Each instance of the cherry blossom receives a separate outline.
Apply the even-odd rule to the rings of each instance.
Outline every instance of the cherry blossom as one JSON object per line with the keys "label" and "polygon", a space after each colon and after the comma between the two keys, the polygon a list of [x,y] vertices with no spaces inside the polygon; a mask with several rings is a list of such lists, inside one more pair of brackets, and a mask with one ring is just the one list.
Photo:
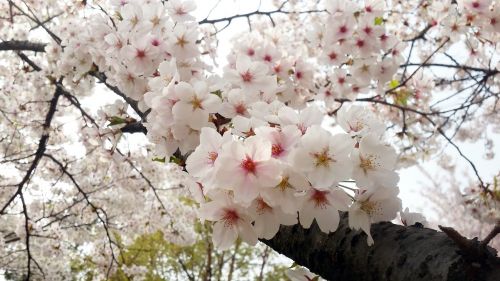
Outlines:
{"label": "cherry blossom", "polygon": [[367,239],[368,245],[373,245],[374,241],[370,233],[370,224],[382,221],[386,221],[394,219],[401,208],[401,200],[397,196],[399,189],[392,187],[379,187],[372,190],[361,190],[355,195],[354,202],[349,208],[349,226],[354,229],[362,229],[367,235]]}
{"label": "cherry blossom", "polygon": [[233,244],[238,237],[240,237],[246,242],[252,245],[255,245],[257,241],[257,236],[253,226],[251,224],[252,220],[247,212],[238,205],[233,203],[229,197],[224,195],[220,195],[215,200],[204,204],[200,207],[199,214],[200,218],[213,221],[216,221],[213,227],[212,241],[216,247],[222,250],[227,249]]}
{"label": "cherry blossom", "polygon": [[349,158],[349,154],[354,146],[352,140],[346,135],[339,134],[332,136],[329,132],[318,126],[313,126],[308,129],[305,135],[301,138],[300,145],[294,152],[292,159],[293,166],[297,168],[299,171],[304,172],[307,178],[315,187],[323,189],[329,188],[340,181],[349,179],[351,174],[352,169]]}
{"label": "cherry blossom", "polygon": [[352,178],[356,180],[357,185],[361,187],[368,188],[379,185],[386,186],[395,186],[399,180],[399,176],[394,172],[397,156],[393,148],[380,142],[374,135],[371,134],[364,137],[359,143],[359,149],[354,151],[352,156],[353,166]]}
{"label": "cherry blossom", "polygon": [[247,204],[257,197],[261,189],[275,187],[280,181],[280,174],[281,168],[278,162],[272,159],[272,146],[270,142],[260,137],[254,136],[246,139],[244,142],[236,141],[231,142],[220,154],[218,161],[223,166],[219,166],[216,176],[217,182],[234,191],[234,198],[236,202]]}
{"label": "cherry blossom", "polygon": [[172,112],[175,119],[182,122],[186,122],[193,129],[197,130],[207,125],[209,114],[217,112],[220,105],[220,98],[213,94],[209,93],[207,85],[201,81],[192,85],[185,82],[181,82],[174,86],[175,96],[179,99],[172,108]]}
{"label": "cherry blossom", "polygon": [[309,228],[314,220],[315,220],[322,231],[327,233],[335,231],[337,229],[340,219],[338,211],[346,211],[351,200],[345,192],[339,189],[323,190],[312,188],[306,192],[303,198],[302,208],[299,211],[299,220],[301,225],[305,228]]}

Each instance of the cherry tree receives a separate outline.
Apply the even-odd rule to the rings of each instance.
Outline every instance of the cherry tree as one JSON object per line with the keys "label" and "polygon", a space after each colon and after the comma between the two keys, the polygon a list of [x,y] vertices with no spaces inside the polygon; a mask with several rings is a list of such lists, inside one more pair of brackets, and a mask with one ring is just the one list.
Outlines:
{"label": "cherry tree", "polygon": [[[68,262],[77,257],[92,255],[98,281],[123,271],[124,246],[143,234],[163,233],[166,241],[187,246],[201,238],[193,228],[200,222],[211,226],[213,246],[223,251],[242,241],[252,246],[260,241],[326,279],[339,280],[495,280],[500,278],[500,261],[489,244],[500,231],[499,190],[496,176],[490,183],[460,145],[464,141],[486,140],[488,157],[494,158],[494,141],[491,133],[499,130],[499,57],[497,49],[500,27],[499,3],[489,0],[435,1],[273,1],[272,7],[217,18],[210,16],[220,1],[201,19],[195,18],[196,3],[189,0],[123,0],[63,1],[7,0],[0,3],[1,114],[0,203],[0,268],[28,279],[69,279]],[[468,239],[452,227],[440,227],[441,232],[426,228],[426,218],[405,208],[399,196],[400,168],[412,166],[442,151],[449,146],[474,176],[468,197],[476,206],[468,215],[479,212],[490,220],[493,229],[478,239]],[[246,20],[248,30],[242,30],[233,38],[228,56],[220,57],[221,34],[237,20]],[[297,281],[318,278],[304,268],[299,268],[288,276]]]}

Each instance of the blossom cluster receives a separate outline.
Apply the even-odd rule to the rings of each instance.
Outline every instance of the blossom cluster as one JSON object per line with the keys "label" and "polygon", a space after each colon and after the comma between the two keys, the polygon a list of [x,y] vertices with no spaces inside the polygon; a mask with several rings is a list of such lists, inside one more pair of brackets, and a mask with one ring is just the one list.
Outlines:
{"label": "blossom cluster", "polygon": [[[328,1],[327,12],[307,39],[310,49],[298,51],[290,48],[285,40],[276,40],[276,33],[254,32],[237,40],[221,76],[214,75],[203,55],[210,54],[212,41],[190,13],[195,8],[192,1],[130,1],[111,1],[112,9],[106,14],[92,14],[83,22],[68,20],[56,30],[62,40],[47,46],[49,66],[53,74],[68,77],[63,83],[70,88],[83,87],[89,74],[101,73],[110,87],[116,86],[127,98],[138,102],[138,108],[147,113],[147,137],[154,145],[154,156],[167,160],[171,157],[185,158],[185,168],[190,178],[185,180],[194,198],[200,203],[199,218],[214,222],[214,244],[223,249],[228,248],[239,237],[249,243],[255,243],[257,238],[272,239],[282,225],[300,224],[308,229],[315,220],[321,230],[327,233],[337,229],[340,220],[339,211],[349,212],[349,225],[366,233],[371,245],[370,224],[395,218],[401,207],[396,169],[397,154],[384,139],[385,126],[367,107],[343,105],[336,113],[336,129],[324,125],[331,121],[324,109],[341,100],[353,100],[371,91],[379,92],[386,88],[403,59],[401,53],[405,45],[387,31],[383,24],[385,7],[376,1],[368,1],[361,5],[353,1]],[[99,114],[114,128],[113,120],[123,120],[128,117],[126,104],[119,102]],[[83,135],[85,141],[99,140],[112,129],[86,128]],[[327,70],[327,77],[318,76],[319,70]]]}
{"label": "blossom cluster", "polygon": [[[259,34],[251,34],[235,45],[221,76],[211,75],[207,77],[197,40],[197,24],[189,14],[193,7],[189,2],[152,3],[141,7],[131,1],[118,7],[120,16],[116,30],[109,31],[110,27],[102,28],[102,43],[93,45],[97,54],[93,56],[96,65],[130,97],[142,103],[142,107],[150,110],[147,125],[149,140],[155,143],[155,156],[160,157],[187,157],[186,170],[198,184],[191,186],[200,205],[199,218],[215,222],[213,240],[217,247],[227,249],[239,237],[252,245],[258,238],[271,239],[281,226],[299,223],[307,229],[315,219],[322,232],[336,231],[340,220],[339,211],[349,211],[349,226],[367,232],[369,244],[373,243],[370,233],[370,223],[393,219],[401,208],[397,185],[399,178],[395,171],[396,153],[383,139],[384,126],[365,108],[359,106],[341,107],[336,120],[344,132],[336,133],[322,126],[325,114],[318,105],[319,97],[315,82],[315,70],[311,62]],[[384,13],[378,9],[346,2],[350,4],[328,7],[327,21],[339,23],[338,31],[323,37],[323,44],[338,48],[338,64],[333,69],[331,88],[347,94],[338,97],[354,98],[372,85],[383,84],[393,76],[399,60],[401,44],[393,37],[387,36],[377,20]],[[342,69],[341,64],[348,60],[353,62]],[[168,9],[168,16],[157,10]],[[386,65],[377,70],[371,68],[375,66]]]}

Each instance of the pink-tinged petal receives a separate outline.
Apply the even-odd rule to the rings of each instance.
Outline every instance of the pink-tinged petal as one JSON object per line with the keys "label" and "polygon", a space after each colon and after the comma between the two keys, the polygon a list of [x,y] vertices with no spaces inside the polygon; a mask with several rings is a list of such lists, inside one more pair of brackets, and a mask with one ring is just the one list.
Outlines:
{"label": "pink-tinged petal", "polygon": [[218,111],[220,107],[221,103],[221,101],[219,97],[213,94],[207,94],[202,103],[202,107],[208,112],[210,113],[214,113]]}
{"label": "pink-tinged petal", "polygon": [[209,115],[207,111],[197,109],[197,110],[191,112],[190,118],[189,116],[187,120],[188,121],[188,125],[193,129],[198,130],[205,126],[208,123]]}
{"label": "pink-tinged petal", "polygon": [[198,211],[198,215],[200,219],[203,219],[213,221],[217,221],[222,219],[224,215],[222,203],[219,201],[212,201],[201,205]]}
{"label": "pink-tinged petal", "polygon": [[250,205],[250,204],[254,199],[258,197],[259,193],[259,188],[256,183],[255,178],[253,175],[248,175],[247,178],[253,178],[251,179],[247,179],[243,182],[233,187],[234,189],[234,199],[235,201],[244,205]]}
{"label": "pink-tinged petal", "polygon": [[220,148],[222,137],[215,129],[207,127],[203,127],[201,130],[200,137],[200,142],[203,146],[207,147],[207,150],[212,151],[218,151]]}
{"label": "pink-tinged petal", "polygon": [[239,72],[244,72],[248,70],[251,66],[252,63],[251,62],[250,58],[246,56],[238,56],[237,60],[236,61],[236,70]]}
{"label": "pink-tinged petal", "polygon": [[333,208],[327,208],[319,210],[316,214],[316,220],[318,225],[322,232],[328,233],[330,232],[334,232],[338,227],[340,219],[338,211]]}
{"label": "pink-tinged petal", "polygon": [[331,191],[330,192],[327,196],[330,203],[334,208],[339,210],[342,211],[347,211],[349,206],[352,201],[352,200],[347,194],[347,193],[340,189],[335,189]]}
{"label": "pink-tinged petal", "polygon": [[238,228],[241,239],[245,242],[251,245],[255,245],[257,243],[258,239],[257,235],[255,231],[250,223],[246,221],[240,221],[238,224]]}
{"label": "pink-tinged petal", "polygon": [[237,186],[241,185],[245,178],[245,174],[241,171],[240,164],[230,157],[226,156],[223,156],[217,160],[217,161],[223,165],[218,167],[215,178],[220,185],[224,185],[224,188],[228,187]]}
{"label": "pink-tinged petal", "polygon": [[236,240],[238,236],[238,231],[235,225],[228,225],[223,221],[219,221],[214,224],[213,229],[212,240],[215,247],[220,250],[227,250],[233,245]]}
{"label": "pink-tinged petal", "polygon": [[319,166],[312,170],[307,173],[307,177],[308,179],[314,187],[320,189],[324,190],[329,188],[330,187],[335,183],[335,178],[331,176],[332,170],[331,168]]}
{"label": "pink-tinged petal", "polygon": [[263,238],[268,240],[273,238],[279,230],[280,224],[277,220],[274,214],[270,213],[266,213],[259,216],[259,217],[255,222],[255,227],[256,231],[259,235],[259,238]]}
{"label": "pink-tinged petal", "polygon": [[359,229],[363,230],[367,235],[367,241],[369,246],[374,244],[373,243],[373,238],[371,237],[370,230],[370,225],[371,227],[369,216],[364,212],[358,209],[354,209],[350,211],[349,210],[348,217],[349,225],[351,228],[356,230]]}
{"label": "pink-tinged petal", "polygon": [[175,86],[175,92],[177,97],[181,100],[186,102],[191,100],[194,95],[194,93],[193,89],[191,85],[185,82],[181,82]]}
{"label": "pink-tinged petal", "polygon": [[248,137],[245,141],[245,146],[249,156],[251,157],[253,161],[263,161],[267,160],[271,158],[271,143],[268,141],[260,137],[256,136]]}
{"label": "pink-tinged petal", "polygon": [[292,162],[292,166],[296,168],[297,170],[301,171],[306,172],[310,171],[314,169],[314,160],[312,156],[307,150],[303,149],[297,149],[292,152],[291,156]]}
{"label": "pink-tinged petal", "polygon": [[278,161],[268,160],[270,161],[260,162],[258,164],[256,173],[257,177],[257,181],[264,187],[274,187],[281,182],[281,171],[282,171],[280,163]]}
{"label": "pink-tinged petal", "polygon": [[304,202],[304,206],[303,207],[299,212],[299,219],[300,223],[304,228],[308,229],[311,225],[314,219],[314,207],[311,203],[307,202]]}
{"label": "pink-tinged petal", "polygon": [[186,121],[190,118],[193,111],[193,107],[187,103],[179,101],[173,106],[172,111],[173,115],[176,120],[181,120],[187,123]]}

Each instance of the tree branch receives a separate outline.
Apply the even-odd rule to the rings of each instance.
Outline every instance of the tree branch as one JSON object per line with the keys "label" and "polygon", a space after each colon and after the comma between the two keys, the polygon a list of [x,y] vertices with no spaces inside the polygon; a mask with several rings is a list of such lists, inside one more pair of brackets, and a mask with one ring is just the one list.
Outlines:
{"label": "tree branch", "polygon": [[35,42],[25,41],[12,40],[10,41],[4,41],[0,42],[0,51],[5,51],[9,50],[14,51],[28,51],[41,52],[45,52],[45,46],[48,44],[43,43],[39,43]]}
{"label": "tree branch", "polygon": [[401,280],[419,280],[432,281],[450,280],[459,281],[500,280],[500,259],[496,257],[490,251],[485,250],[482,260],[468,261],[460,253],[460,248],[445,234],[429,229],[413,227],[406,227],[386,222],[371,225],[371,233],[376,243],[371,247],[367,245],[365,234],[352,230],[348,227],[347,214],[343,212],[339,228],[333,233],[327,234],[322,232],[315,222],[310,229],[304,229],[300,225],[288,226],[281,226],[280,231],[272,240],[261,240],[278,252],[285,255],[316,273],[329,280],[340,280],[344,281],[359,280],[371,281],[386,280],[396,281]]}

